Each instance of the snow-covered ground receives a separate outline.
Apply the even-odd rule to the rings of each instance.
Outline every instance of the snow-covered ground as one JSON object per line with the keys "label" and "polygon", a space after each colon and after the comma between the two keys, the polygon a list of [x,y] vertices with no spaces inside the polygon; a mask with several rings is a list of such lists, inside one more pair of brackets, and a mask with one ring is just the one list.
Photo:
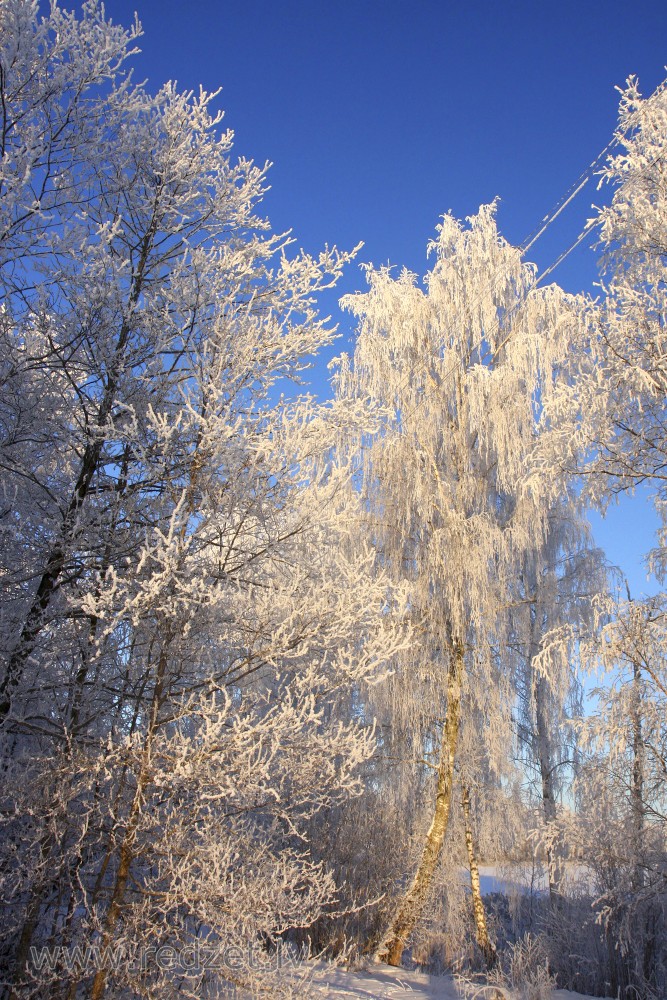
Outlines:
{"label": "snow-covered ground", "polygon": [[[527,864],[510,866],[492,865],[479,865],[480,885],[482,895],[487,895],[493,893],[501,893],[505,895],[510,895],[515,892],[521,893],[534,892],[548,892],[548,874],[545,868],[533,868]],[[469,885],[469,874],[467,869],[462,869],[462,880],[465,885]]]}
{"label": "snow-covered ground", "polygon": [[[420,972],[394,968],[386,965],[378,965],[362,971],[349,971],[339,968],[319,967],[313,977],[312,984],[314,995],[323,1000],[342,1000],[346,998],[357,998],[361,1000],[462,1000],[463,995],[451,976],[433,976]],[[563,990],[556,990],[553,994],[553,1000],[581,1000],[583,995]],[[493,991],[489,989],[478,994],[478,1000],[492,1000]]]}
{"label": "snow-covered ground", "polygon": [[316,974],[313,985],[317,984],[319,994],[327,1000],[349,997],[353,998],[397,1000],[460,1000],[460,994],[451,977],[436,977],[423,973],[395,968],[383,965],[379,965],[368,970],[353,972],[338,968],[324,969]]}
{"label": "snow-covered ground", "polygon": [[[507,895],[515,893],[548,893],[548,872],[545,866],[524,864],[479,865],[480,885],[482,896],[497,892]],[[565,864],[565,882],[577,885],[580,889],[586,886],[592,891],[590,871],[577,862]],[[462,869],[462,882],[469,885],[469,875],[467,869]]]}

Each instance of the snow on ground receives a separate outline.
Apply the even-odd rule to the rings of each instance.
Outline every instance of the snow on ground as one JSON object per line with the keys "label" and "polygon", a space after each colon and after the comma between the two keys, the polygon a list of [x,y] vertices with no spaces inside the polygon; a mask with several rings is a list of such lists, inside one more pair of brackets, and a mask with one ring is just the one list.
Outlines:
{"label": "snow on ground", "polygon": [[[479,865],[481,895],[500,893],[506,895],[532,893],[546,894],[548,890],[548,871],[545,865],[525,863]],[[576,862],[566,862],[564,876],[565,882],[581,888],[585,886],[592,891],[590,871],[584,866]],[[461,879],[465,885],[469,885],[469,874],[467,869],[461,869]]]}
{"label": "snow on ground", "polygon": [[367,1000],[441,1000],[460,1000],[461,995],[457,989],[451,977],[437,977],[415,971],[410,971],[383,965],[378,965],[366,970],[352,972],[339,968],[323,969],[314,975],[313,986],[317,985],[318,989],[315,995],[327,1000],[336,1000],[344,998],[363,998]]}
{"label": "snow on ground", "polygon": [[[340,968],[320,966],[312,978],[313,995],[324,1000],[343,1000],[350,997],[359,1000],[462,1000],[463,995],[451,976],[432,976],[425,973],[397,968],[386,965],[377,965],[361,971],[348,971]],[[564,990],[556,990],[553,994],[553,1000],[588,1000],[579,994]],[[493,990],[488,989],[478,994],[478,1000],[492,1000]]]}

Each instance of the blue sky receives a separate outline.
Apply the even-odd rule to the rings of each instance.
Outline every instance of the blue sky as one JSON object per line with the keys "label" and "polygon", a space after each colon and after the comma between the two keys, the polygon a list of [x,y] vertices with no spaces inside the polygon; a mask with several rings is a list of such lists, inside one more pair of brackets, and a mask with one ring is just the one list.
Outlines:
{"label": "blue sky", "polygon": [[[145,31],[134,73],[155,87],[172,78],[183,88],[223,89],[219,102],[236,137],[236,154],[273,163],[264,211],[277,231],[291,229],[298,245],[314,253],[326,243],[348,248],[364,240],[360,260],[404,265],[421,274],[426,268],[425,249],[440,216],[449,210],[462,218],[498,195],[500,229],[510,242],[520,243],[608,142],[616,121],[618,96],[615,90],[633,72],[646,95],[667,75],[667,3],[654,0],[581,0],[494,2],[485,0],[210,0],[106,0],[107,16],[127,25],[137,10]],[[650,547],[655,521],[646,503],[633,502],[613,511],[605,524],[594,518],[597,539],[628,574],[637,594],[646,586],[638,557]],[[543,269],[567,247],[604,196],[591,182],[529,255]],[[583,246],[553,276],[570,291],[590,290],[595,279],[595,253]],[[340,323],[343,337],[332,355],[350,344],[351,320],[337,312],[337,292],[321,303]],[[362,288],[362,274],[352,266],[339,291]],[[313,374],[313,387],[327,395],[325,357]]]}

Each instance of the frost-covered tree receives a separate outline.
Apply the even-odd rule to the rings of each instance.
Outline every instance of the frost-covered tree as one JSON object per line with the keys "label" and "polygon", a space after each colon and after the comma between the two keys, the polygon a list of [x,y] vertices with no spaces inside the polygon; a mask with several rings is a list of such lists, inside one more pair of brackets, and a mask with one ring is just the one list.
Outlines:
{"label": "frost-covered tree", "polygon": [[602,626],[598,643],[589,642],[584,648],[586,658],[605,672],[609,685],[598,690],[598,710],[587,722],[586,729],[590,743],[608,755],[611,765],[617,764],[616,776],[625,782],[624,796],[634,832],[627,844],[640,858],[642,854],[642,840],[647,824],[666,822],[667,772],[665,714],[667,707],[667,638],[665,634],[667,622],[663,596],[642,601],[608,601],[600,604],[600,613],[610,619]]}
{"label": "frost-covered tree", "polygon": [[[644,100],[634,77],[621,93],[616,153],[609,158],[600,181],[614,188],[610,204],[598,211],[601,287],[599,302],[590,305],[590,322],[573,341],[559,388],[544,405],[548,432],[541,437],[536,453],[543,468],[559,468],[577,479],[584,501],[603,508],[620,494],[646,484],[661,517],[664,513],[666,349],[667,183],[665,156],[667,149],[667,94],[663,86]],[[646,726],[654,727],[650,742],[661,756],[661,738],[653,713],[656,691],[648,697],[646,663],[653,669],[665,658],[664,636],[659,628],[661,597],[656,602],[604,602],[600,617],[601,633],[582,647],[589,662],[601,660],[617,676],[601,698],[599,715],[588,731],[595,747],[577,784],[581,798],[582,828],[568,836],[584,838],[583,850],[595,872],[597,893],[608,908],[605,916],[610,952],[619,959],[609,963],[608,992],[629,991],[645,997],[659,995],[664,991],[656,921],[659,908],[648,904],[641,884],[645,876],[640,873],[647,790],[655,803],[664,793],[665,774],[653,765],[651,782],[644,786],[648,751],[642,735]],[[651,558],[658,573],[665,571],[664,531]],[[650,875],[654,890],[664,876]]]}
{"label": "frost-covered tree", "polygon": [[667,642],[664,597],[642,601],[606,601],[599,606],[603,621],[598,640],[582,647],[583,656],[601,671],[603,684],[597,691],[596,709],[581,724],[585,752],[578,785],[580,819],[571,835],[577,842],[594,889],[599,920],[613,948],[609,968],[610,987],[620,995],[634,995],[645,998],[663,995],[667,986],[666,913],[667,829]]}
{"label": "frost-covered tree", "polygon": [[[373,430],[365,411],[279,399],[275,383],[298,377],[335,332],[315,315],[314,295],[335,282],[350,254],[288,255],[285,242],[255,213],[266,173],[246,160],[230,160],[232,137],[211,109],[215,95],[180,94],[171,84],[152,95],[125,72],[137,32],[113,26],[93,0],[76,17],[54,5],[43,19],[29,0],[0,4],[0,81],[3,155],[0,161],[0,334],[2,505],[2,801],[3,985],[12,996],[174,995],[199,995],[217,979],[251,987],[257,975],[247,948],[269,944],[288,928],[308,926],[334,898],[335,886],[326,865],[312,860],[306,833],[313,815],[359,789],[355,769],[374,748],[368,726],[335,714],[346,692],[383,667],[404,643],[389,612],[396,595],[382,574],[370,577],[371,551],[352,543],[355,515],[348,503],[341,518],[338,495],[348,474],[331,456],[343,425]],[[182,966],[185,948],[238,949],[218,971]],[[163,945],[177,957],[164,965],[149,956]]]}
{"label": "frost-covered tree", "polygon": [[[3,128],[1,257],[4,407],[5,537],[16,553],[8,567],[2,714],[9,712],[14,690],[41,645],[53,647],[44,630],[73,628],[67,595],[89,585],[89,572],[134,560],[143,529],[151,524],[153,501],[188,469],[189,455],[175,447],[163,458],[156,420],[182,409],[189,381],[209,360],[228,375],[228,401],[249,406],[278,378],[299,371],[303,358],[329,336],[314,318],[310,294],[338,274],[345,255],[325,254],[320,261],[280,258],[281,242],[253,212],[264,185],[264,171],[243,160],[230,161],[231,133],[219,131],[221,115],[210,115],[211,95],[182,95],[169,84],[153,97],[121,73],[136,31],[127,33],[104,20],[99,4],[85,4],[81,21],[55,8],[49,18],[37,20],[36,5],[17,1],[3,5]],[[229,352],[228,365],[207,356],[212,351]],[[217,324],[215,347],[209,340],[210,325]]]}
{"label": "frost-covered tree", "polygon": [[592,546],[586,525],[571,503],[564,502],[551,509],[543,549],[526,554],[513,586],[514,600],[510,610],[509,641],[506,648],[507,665],[515,672],[518,692],[519,748],[523,761],[536,776],[537,798],[540,804],[542,834],[548,861],[550,895],[553,901],[563,892],[564,867],[558,843],[559,797],[576,761],[576,735],[570,720],[581,713],[581,680],[577,672],[579,642],[589,640],[594,627],[595,599],[606,590],[605,562],[602,552]]}
{"label": "frost-covered tree", "polygon": [[361,322],[353,363],[343,358],[337,382],[340,398],[371,397],[389,410],[381,433],[364,442],[363,497],[368,507],[368,531],[377,549],[379,563],[410,582],[410,607],[420,638],[401,662],[397,704],[417,728],[428,722],[438,737],[433,747],[436,776],[431,822],[414,875],[377,949],[377,956],[398,965],[404,946],[424,908],[447,830],[462,704],[492,706],[482,738],[491,738],[495,754],[507,752],[507,731],[500,719],[509,720],[513,696],[510,679],[499,670],[494,650],[502,630],[500,608],[505,606],[523,554],[541,548],[549,512],[538,477],[525,484],[526,463],[535,439],[539,409],[552,390],[555,366],[580,320],[582,303],[555,288],[535,288],[535,273],[497,233],[493,206],[486,206],[465,226],[446,215],[431,249],[437,259],[421,290],[414,275],[404,271],[394,278],[388,269],[368,270],[369,293],[344,300]]}
{"label": "frost-covered tree", "polygon": [[[601,257],[601,300],[597,307],[591,307],[591,322],[584,338],[572,342],[568,379],[563,379],[560,392],[552,398],[548,410],[553,433],[544,437],[544,464],[581,474],[587,500],[605,504],[615,495],[646,483],[653,491],[659,515],[664,511],[665,421],[665,398],[667,387],[667,298],[667,89],[661,88],[645,100],[641,97],[636,79],[631,78],[621,96],[617,142],[622,150],[610,158],[600,181],[614,187],[611,203],[598,211]],[[654,554],[658,570],[661,566],[662,546]]]}

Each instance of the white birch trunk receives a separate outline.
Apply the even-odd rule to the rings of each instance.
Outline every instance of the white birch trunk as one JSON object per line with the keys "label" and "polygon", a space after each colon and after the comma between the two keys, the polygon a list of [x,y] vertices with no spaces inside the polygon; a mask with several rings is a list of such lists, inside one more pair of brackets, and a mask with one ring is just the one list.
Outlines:
{"label": "white birch trunk", "polygon": [[473,909],[477,942],[489,968],[495,964],[497,957],[495,948],[489,937],[483,900],[481,892],[479,872],[475,848],[470,812],[470,798],[468,786],[462,784],[462,802],[464,818],[466,847],[468,855]]}
{"label": "white birch trunk", "polygon": [[400,965],[402,954],[407,941],[423,912],[447,831],[452,799],[454,765],[461,718],[461,688],[463,676],[464,652],[462,643],[457,643],[452,652],[447,678],[447,705],[440,757],[433,819],[426,837],[422,854],[416,873],[375,953],[375,960],[396,966]]}

